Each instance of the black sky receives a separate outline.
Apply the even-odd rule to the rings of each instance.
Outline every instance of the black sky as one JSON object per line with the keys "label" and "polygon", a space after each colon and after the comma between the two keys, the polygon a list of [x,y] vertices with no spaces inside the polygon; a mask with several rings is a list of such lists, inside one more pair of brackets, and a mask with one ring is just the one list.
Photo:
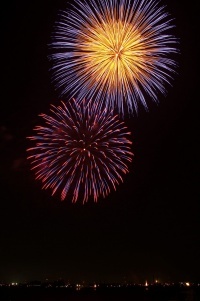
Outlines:
{"label": "black sky", "polygon": [[151,105],[148,113],[141,110],[140,116],[126,120],[132,133],[134,161],[123,183],[105,199],[100,199],[97,204],[72,204],[68,201],[61,203],[58,197],[52,198],[49,191],[42,191],[40,183],[35,181],[26,159],[26,149],[29,145],[26,137],[32,135],[32,128],[41,121],[37,116],[40,112],[49,113],[49,103],[59,104],[59,99],[50,80],[48,53],[47,47],[58,10],[67,7],[64,0],[43,0],[37,1],[12,0],[4,1],[1,11],[1,75],[0,144],[1,157],[0,166],[0,281],[25,281],[63,278],[70,281],[150,281],[155,277],[163,281],[200,281],[200,223],[199,214],[200,210],[199,185],[199,153],[197,148],[199,141],[199,73],[197,69],[198,56],[199,26],[197,4],[171,0],[161,2],[167,5],[167,9],[175,19],[175,35],[180,38],[180,54],[177,59],[179,65],[178,72],[173,82],[173,87],[168,87],[168,95],[161,98],[159,106]]}

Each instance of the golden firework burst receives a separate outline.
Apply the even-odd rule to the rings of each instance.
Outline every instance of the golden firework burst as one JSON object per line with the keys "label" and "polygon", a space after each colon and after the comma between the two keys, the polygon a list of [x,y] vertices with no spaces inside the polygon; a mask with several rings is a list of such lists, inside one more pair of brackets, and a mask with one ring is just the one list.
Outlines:
{"label": "golden firework burst", "polygon": [[129,82],[136,82],[136,79],[141,80],[144,75],[147,71],[145,65],[148,50],[145,48],[145,44],[139,31],[131,25],[110,19],[108,22],[101,25],[89,28],[79,37],[80,41],[79,48],[81,54],[85,54],[81,60],[85,67],[84,70],[87,74],[93,74],[93,80],[107,86],[111,93],[116,91],[118,89],[121,91],[129,88]]}
{"label": "golden firework burst", "polygon": [[165,83],[170,83],[170,73],[174,71],[176,64],[173,59],[166,57],[171,53],[178,52],[174,46],[176,40],[173,36],[166,33],[167,30],[173,27],[167,13],[164,12],[164,7],[159,7],[155,1],[139,0],[123,0],[109,0],[95,1],[91,0],[87,3],[76,0],[76,5],[67,15],[63,14],[54,34],[54,38],[52,46],[55,51],[51,56],[54,63],[53,69],[56,86],[62,90],[62,96],[68,91],[72,97],[76,95],[78,99],[95,97],[100,107],[105,104],[113,108],[117,107],[123,116],[125,104],[128,108],[129,113],[132,113],[138,109],[138,103],[142,103],[147,108],[145,94],[157,101],[157,91],[165,92]]}

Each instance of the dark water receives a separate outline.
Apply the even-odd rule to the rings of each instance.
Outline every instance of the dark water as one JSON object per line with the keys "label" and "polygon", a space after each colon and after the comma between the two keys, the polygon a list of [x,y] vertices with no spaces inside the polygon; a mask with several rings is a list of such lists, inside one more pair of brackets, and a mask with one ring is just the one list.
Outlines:
{"label": "dark water", "polygon": [[200,287],[192,288],[161,287],[151,288],[137,287],[139,288],[131,288],[99,289],[95,290],[91,289],[82,289],[79,291],[72,290],[65,288],[21,288],[17,287],[13,288],[5,287],[0,287],[0,301],[200,301]]}

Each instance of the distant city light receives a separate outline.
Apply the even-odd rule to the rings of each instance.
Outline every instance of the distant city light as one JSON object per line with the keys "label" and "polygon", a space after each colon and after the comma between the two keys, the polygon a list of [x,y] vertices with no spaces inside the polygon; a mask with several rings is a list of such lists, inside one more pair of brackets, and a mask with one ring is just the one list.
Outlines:
{"label": "distant city light", "polygon": [[146,281],[142,283],[105,283],[103,284],[93,281],[93,283],[88,283],[84,281],[81,283],[72,283],[63,281],[59,283],[57,279],[57,281],[46,282],[48,281],[43,282],[39,281],[34,281],[22,283],[12,282],[8,283],[4,282],[0,282],[0,287],[4,286],[11,287],[16,287],[14,286],[23,287],[43,287],[47,288],[52,287],[65,288],[71,288],[77,290],[81,290],[84,288],[91,288],[95,289],[103,287],[112,288],[120,288],[140,286],[145,286],[147,291],[148,290],[152,288],[150,287],[157,287],[156,283],[159,283],[159,286],[171,286],[178,285],[180,288],[185,287],[199,287],[200,283],[190,282],[176,282],[178,283],[172,282],[162,282],[162,281],[158,279],[151,282]]}

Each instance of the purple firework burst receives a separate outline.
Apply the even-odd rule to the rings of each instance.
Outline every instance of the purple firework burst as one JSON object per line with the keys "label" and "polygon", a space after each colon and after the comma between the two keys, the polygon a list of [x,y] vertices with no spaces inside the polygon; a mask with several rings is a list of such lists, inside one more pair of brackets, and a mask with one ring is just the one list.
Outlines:
{"label": "purple firework burst", "polygon": [[35,145],[27,150],[29,154],[28,158],[31,162],[32,168],[35,172],[36,178],[42,181],[44,190],[50,188],[53,196],[58,191],[61,195],[61,200],[65,200],[69,195],[73,203],[80,199],[84,204],[91,196],[96,203],[99,196],[107,196],[110,192],[112,188],[116,189],[116,186],[123,181],[123,174],[128,173],[128,165],[132,160],[133,154],[131,150],[131,146],[132,142],[128,139],[130,135],[123,121],[119,120],[117,115],[114,115],[112,111],[107,109],[101,110],[92,101],[86,102],[85,100],[78,104],[72,99],[66,107],[64,102],[58,107],[51,105],[51,115],[40,114],[45,125],[34,127],[35,135],[27,138],[33,141]]}

